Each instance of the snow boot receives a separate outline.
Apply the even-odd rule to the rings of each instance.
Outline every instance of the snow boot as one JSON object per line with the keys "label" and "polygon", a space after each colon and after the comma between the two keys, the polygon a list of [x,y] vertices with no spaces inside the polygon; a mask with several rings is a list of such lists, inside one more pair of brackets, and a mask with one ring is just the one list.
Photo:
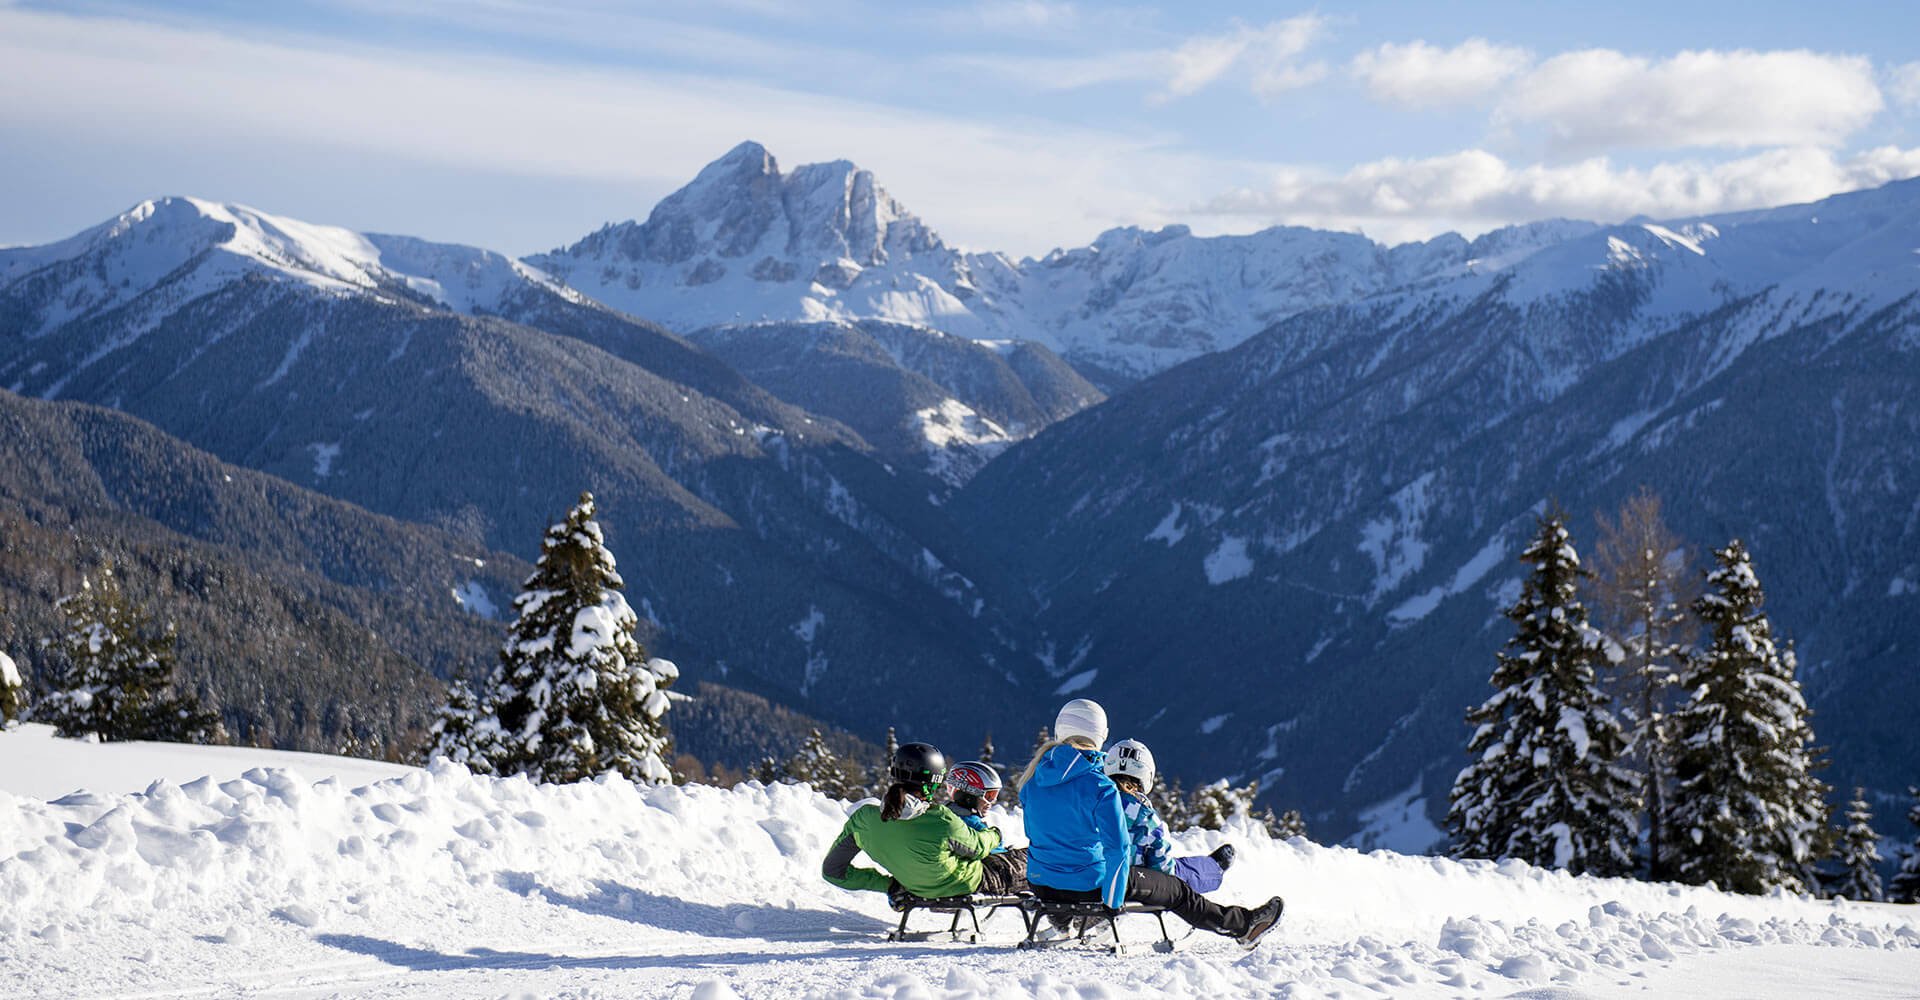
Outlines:
{"label": "snow boot", "polygon": [[1278,923],[1284,908],[1284,902],[1281,897],[1276,896],[1251,913],[1246,930],[1235,939],[1245,948],[1252,949],[1261,938]]}

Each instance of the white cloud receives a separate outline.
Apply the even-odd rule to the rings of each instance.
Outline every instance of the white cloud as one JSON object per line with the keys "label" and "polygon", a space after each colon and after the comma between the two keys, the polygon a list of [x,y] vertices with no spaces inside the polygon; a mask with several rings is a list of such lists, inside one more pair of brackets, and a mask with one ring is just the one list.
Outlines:
{"label": "white cloud", "polygon": [[1818,147],[1776,149],[1719,163],[1671,162],[1644,168],[1619,168],[1602,156],[1567,165],[1510,165],[1494,154],[1478,149],[1428,159],[1382,159],[1334,176],[1289,168],[1278,172],[1267,187],[1229,192],[1198,208],[1199,212],[1242,220],[1364,230],[1376,238],[1394,241],[1429,237],[1450,228],[1473,234],[1503,225],[1552,217],[1617,221],[1637,215],[1671,218],[1803,202],[1920,175],[1920,149],[1877,148],[1843,158]]}
{"label": "white cloud", "polygon": [[1232,79],[1263,98],[1315,83],[1327,74],[1324,62],[1302,62],[1299,57],[1324,35],[1326,20],[1316,15],[1303,15],[1259,26],[1240,24],[1223,33],[1189,37],[1174,48],[1136,48],[1052,55],[951,54],[930,56],[926,64],[943,69],[990,74],[1017,86],[1055,91],[1126,82],[1155,84],[1148,101],[1157,105],[1192,95]]}
{"label": "white cloud", "polygon": [[1260,26],[1237,24],[1229,33],[1192,37],[1167,55],[1172,69],[1157,99],[1162,100],[1190,96],[1233,73],[1245,75],[1253,92],[1266,97],[1315,82],[1326,74],[1324,63],[1299,65],[1295,60],[1324,34],[1326,21],[1318,15],[1306,14]]}
{"label": "white cloud", "polygon": [[1564,53],[1545,61],[1517,81],[1497,108],[1496,122],[1544,127],[1554,150],[1575,155],[1630,148],[1836,146],[1867,123],[1883,106],[1868,59],[1800,51],[1686,51],[1657,62],[1608,50],[1596,49]]}
{"label": "white cloud", "polygon": [[[0,132],[12,126],[52,129],[113,141],[137,160],[142,148],[247,150],[319,143],[401,169],[481,169],[533,178],[611,181],[659,190],[683,183],[708,161],[744,139],[761,140],[787,165],[845,157],[871,169],[893,193],[957,243],[1026,254],[1081,242],[1110,225],[1174,222],[1165,208],[1256,175],[1246,164],[1169,151],[1153,140],[1049,124],[1004,125],[720,79],[622,69],[575,69],[495,57],[301,47],[144,23],[38,14],[0,5]],[[644,214],[645,205],[609,206],[608,213]]]}
{"label": "white cloud", "polygon": [[1892,68],[1889,73],[1889,94],[1898,105],[1908,108],[1920,108],[1920,62],[1910,62]]}
{"label": "white cloud", "polygon": [[1356,56],[1349,67],[1376,100],[1414,107],[1435,107],[1472,103],[1527,67],[1533,57],[1523,48],[1497,45],[1476,37],[1451,49],[1443,49],[1418,40],[1407,44],[1385,44]]}

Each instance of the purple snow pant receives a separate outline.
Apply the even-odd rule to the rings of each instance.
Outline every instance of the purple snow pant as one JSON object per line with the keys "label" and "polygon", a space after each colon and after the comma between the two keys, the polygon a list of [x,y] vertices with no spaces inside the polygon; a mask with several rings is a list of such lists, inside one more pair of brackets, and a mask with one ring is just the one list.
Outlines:
{"label": "purple snow pant", "polygon": [[1223,870],[1215,859],[1209,856],[1202,856],[1175,858],[1174,863],[1174,874],[1196,892],[1207,893],[1218,889],[1223,879]]}

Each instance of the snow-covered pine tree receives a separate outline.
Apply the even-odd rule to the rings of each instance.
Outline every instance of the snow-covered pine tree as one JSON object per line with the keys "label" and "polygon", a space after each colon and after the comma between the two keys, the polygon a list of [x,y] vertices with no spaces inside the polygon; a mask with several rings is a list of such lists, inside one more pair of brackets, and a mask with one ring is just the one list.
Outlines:
{"label": "snow-covered pine tree", "polygon": [[448,686],[448,699],[430,728],[428,749],[425,756],[428,761],[443,756],[479,774],[490,774],[492,770],[499,734],[497,726],[482,724],[482,709],[471,688],[463,681],[456,680]]}
{"label": "snow-covered pine tree", "polygon": [[1694,884],[1710,881],[1727,890],[1757,894],[1779,887],[1804,893],[1816,888],[1813,865],[1831,851],[1832,833],[1827,824],[1827,786],[1813,777],[1819,763],[1791,648],[1779,649],[1763,607],[1765,597],[1745,545],[1736,539],[1715,553],[1717,566],[1707,577],[1707,590],[1694,603],[1694,610],[1709,635],[1707,648],[1682,658],[1679,685],[1688,698],[1674,714],[1672,736],[1674,792],[1669,801],[1667,821],[1672,874]]}
{"label": "snow-covered pine tree", "polygon": [[1843,870],[1834,895],[1857,901],[1884,901],[1885,895],[1877,867],[1882,858],[1878,851],[1878,838],[1872,827],[1872,814],[1863,789],[1857,788],[1846,814],[1848,825],[1842,836],[1838,857]]}
{"label": "snow-covered pine tree", "polygon": [[50,692],[36,704],[33,719],[55,725],[57,735],[106,741],[149,740],[208,744],[223,735],[218,715],[202,708],[195,697],[174,690],[175,632],[171,625],[157,630],[150,618],[124,595],[110,568],[102,571],[98,582],[83,577],[81,590],[56,602],[66,621],[64,632],[54,644],[60,664],[49,681]]}
{"label": "snow-covered pine tree", "polygon": [[1245,786],[1232,786],[1224,778],[1197,789],[1192,798],[1192,825],[1206,830],[1221,830],[1232,817],[1252,815],[1253,801],[1258,792],[1258,781]]}
{"label": "snow-covered pine tree", "polygon": [[1189,795],[1178,778],[1160,775],[1148,793],[1149,800],[1159,814],[1163,823],[1170,831],[1182,831],[1190,829],[1195,825],[1194,797]]}
{"label": "snow-covered pine tree", "polygon": [[26,709],[26,687],[25,682],[14,661],[4,651],[0,651],[0,726],[9,723],[23,716]]}
{"label": "snow-covered pine tree", "polygon": [[1621,761],[1628,740],[1623,727],[1611,713],[1596,672],[1603,659],[1603,638],[1590,627],[1577,588],[1585,574],[1560,513],[1541,518],[1536,538],[1519,558],[1534,567],[1508,616],[1517,629],[1500,654],[1490,681],[1496,693],[1466,717],[1476,728],[1467,748],[1472,762],[1461,771],[1452,790],[1448,819],[1458,857],[1519,858],[1539,866],[1603,875],[1621,875],[1632,871],[1639,784]]}
{"label": "snow-covered pine tree", "polygon": [[1623,504],[1614,519],[1599,514],[1595,564],[1599,601],[1607,628],[1626,656],[1611,677],[1613,697],[1629,730],[1629,762],[1639,771],[1647,834],[1647,878],[1665,877],[1663,819],[1668,780],[1668,717],[1675,699],[1674,681],[1679,658],[1690,644],[1692,620],[1686,609],[1692,598],[1686,547],[1664,524],[1659,496],[1645,487]]}
{"label": "snow-covered pine tree", "polygon": [[814,728],[785,767],[786,776],[795,781],[805,783],[831,798],[843,800],[857,799],[865,796],[866,790],[853,768],[842,762],[827,744],[821,730]]}
{"label": "snow-covered pine tree", "polygon": [[1263,811],[1261,818],[1270,836],[1282,840],[1296,837],[1309,838],[1309,832],[1303,816],[1298,810],[1290,809],[1276,815],[1270,807]]}
{"label": "snow-covered pine tree", "polygon": [[668,689],[679,673],[670,661],[648,658],[636,635],[637,618],[620,591],[624,585],[596,520],[593,495],[585,492],[563,520],[548,528],[536,566],[514,602],[517,612],[473,731],[487,737],[489,769],[497,775],[524,774],[536,782],[566,783],[616,771],[636,782],[671,783],[671,741],[665,717],[672,703]]}
{"label": "snow-covered pine tree", "polygon": [[1902,865],[1889,884],[1887,896],[1890,901],[1902,903],[1920,903],[1920,786],[1912,786],[1908,791],[1914,802],[1908,812],[1908,820],[1915,829],[1913,841],[1904,849]]}
{"label": "snow-covered pine tree", "polygon": [[984,738],[977,760],[983,764],[994,765],[995,748],[990,730]]}

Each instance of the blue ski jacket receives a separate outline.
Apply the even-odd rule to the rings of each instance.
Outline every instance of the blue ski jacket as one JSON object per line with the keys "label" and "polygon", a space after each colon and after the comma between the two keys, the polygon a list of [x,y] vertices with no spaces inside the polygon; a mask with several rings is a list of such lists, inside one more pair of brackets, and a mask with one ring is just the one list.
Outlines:
{"label": "blue ski jacket", "polygon": [[1123,904],[1133,850],[1119,791],[1102,769],[1103,754],[1062,745],[1049,750],[1020,794],[1029,841],[1027,874],[1030,883],[1067,891],[1099,890],[1106,905],[1117,909]]}

